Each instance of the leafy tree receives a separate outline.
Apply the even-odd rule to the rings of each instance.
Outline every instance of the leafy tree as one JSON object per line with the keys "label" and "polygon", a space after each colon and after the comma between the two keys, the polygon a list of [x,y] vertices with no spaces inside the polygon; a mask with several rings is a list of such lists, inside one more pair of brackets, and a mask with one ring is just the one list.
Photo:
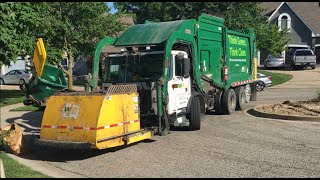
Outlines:
{"label": "leafy tree", "polygon": [[107,36],[114,36],[124,28],[122,23],[118,22],[118,17],[122,15],[112,15],[108,13],[110,10],[106,3],[100,2],[40,2],[28,3],[22,2],[17,2],[13,3],[1,3],[0,6],[0,23],[1,27],[0,32],[0,65],[4,64],[9,65],[11,61],[15,61],[18,55],[33,55],[36,39],[38,37],[42,37],[44,41],[47,53],[47,62],[53,64],[59,64],[65,54],[69,61],[68,71],[63,69],[68,76],[68,81],[69,89],[73,89],[72,74],[72,68],[76,57],[81,56],[86,57],[93,56],[95,47],[99,40]]}
{"label": "leafy tree", "polygon": [[39,14],[33,9],[30,3],[26,2],[20,2],[22,3],[14,2],[7,2],[5,3],[0,3],[0,38],[0,67],[3,65],[10,65],[11,61],[15,62],[18,56],[22,56],[23,59],[29,52],[33,52],[36,37],[34,37],[32,33],[35,28],[40,25],[41,22],[39,18]]}
{"label": "leafy tree", "polygon": [[40,28],[37,28],[36,33],[43,37],[46,46],[48,62],[53,63],[58,63],[62,59],[62,55],[65,54],[69,61],[68,70],[64,70],[68,77],[68,88],[73,89],[72,74],[72,68],[76,57],[80,56],[87,57],[93,56],[95,47],[99,40],[106,36],[112,36],[123,29],[123,25],[117,21],[117,16],[106,13],[110,11],[109,7],[104,2],[55,2],[53,3],[32,3],[34,9],[41,14],[42,23]]}
{"label": "leafy tree", "polygon": [[236,29],[238,30],[250,28],[255,28],[257,39],[257,48],[261,50],[266,50],[273,54],[278,54],[288,42],[286,35],[287,31],[279,31],[276,25],[269,24],[266,17],[262,15],[263,9],[260,7],[258,2],[247,2],[243,3],[235,2],[169,2],[165,3],[157,2],[114,2],[115,7],[121,12],[131,13],[135,14],[135,21],[138,23],[143,23],[148,20],[159,22],[160,21],[170,21],[174,20],[195,18],[203,12],[209,13],[213,15],[222,16],[225,20],[225,25],[230,29]]}

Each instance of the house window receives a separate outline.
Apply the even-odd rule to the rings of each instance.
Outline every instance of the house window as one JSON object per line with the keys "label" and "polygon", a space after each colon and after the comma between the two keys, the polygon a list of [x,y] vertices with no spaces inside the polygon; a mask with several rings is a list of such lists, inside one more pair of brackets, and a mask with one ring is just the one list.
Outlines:
{"label": "house window", "polygon": [[289,33],[291,29],[291,18],[289,14],[285,13],[284,13],[282,14],[278,17],[278,24],[279,30],[282,30],[289,29]]}

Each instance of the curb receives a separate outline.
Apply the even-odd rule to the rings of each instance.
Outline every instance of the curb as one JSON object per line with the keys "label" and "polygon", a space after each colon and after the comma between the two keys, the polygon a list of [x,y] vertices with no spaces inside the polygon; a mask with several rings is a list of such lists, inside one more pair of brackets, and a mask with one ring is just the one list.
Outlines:
{"label": "curb", "polygon": [[1,158],[0,160],[0,178],[6,178],[5,175],[3,163]]}
{"label": "curb", "polygon": [[320,122],[320,117],[306,116],[298,116],[292,115],[290,116],[286,115],[282,115],[270,113],[262,112],[257,110],[256,108],[262,106],[262,105],[258,106],[257,106],[246,111],[249,114],[258,117],[266,118],[277,119],[286,120],[303,121]]}

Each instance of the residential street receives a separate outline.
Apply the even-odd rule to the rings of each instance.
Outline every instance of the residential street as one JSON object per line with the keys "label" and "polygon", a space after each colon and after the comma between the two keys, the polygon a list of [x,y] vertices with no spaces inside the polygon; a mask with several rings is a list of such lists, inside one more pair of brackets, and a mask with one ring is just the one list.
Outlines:
{"label": "residential street", "polygon": [[[94,150],[87,152],[71,151],[39,150],[22,158],[26,161],[32,160],[34,167],[37,161],[75,174],[74,176],[69,174],[64,177],[164,177],[274,177],[320,177],[320,122],[303,122],[267,119],[254,117],[243,111],[228,115],[208,115],[203,119],[200,131],[172,131],[168,136],[154,136],[152,140],[140,142],[124,148],[117,148],[106,150]],[[307,69],[300,71],[269,70],[271,71],[292,74],[294,78],[287,83],[268,88],[258,94],[258,101],[247,104],[247,109],[262,103],[278,102],[286,100],[306,100],[315,97],[316,91],[320,89],[320,66],[313,70]],[[16,122],[24,128],[26,134],[38,133],[41,122],[42,112],[7,112],[13,105],[1,109],[1,125]]]}
{"label": "residential street", "polygon": [[0,126],[1,130],[0,147],[0,178],[173,178],[320,178],[320,2],[205,2],[172,2],[168,3],[150,2],[43,2],[39,3],[9,2],[1,3],[0,74]]}

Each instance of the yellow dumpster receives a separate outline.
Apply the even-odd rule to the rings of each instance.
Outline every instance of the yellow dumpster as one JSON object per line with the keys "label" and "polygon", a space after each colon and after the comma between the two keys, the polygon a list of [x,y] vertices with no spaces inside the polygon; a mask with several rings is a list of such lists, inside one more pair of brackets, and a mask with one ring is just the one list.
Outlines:
{"label": "yellow dumpster", "polygon": [[149,138],[153,135],[152,131],[140,128],[139,107],[139,97],[135,85],[115,85],[110,87],[106,93],[90,92],[92,93],[63,93],[51,96],[48,101],[46,109],[44,113],[41,127],[40,136],[38,143],[43,144],[50,144],[56,146],[62,145],[68,148],[68,146],[73,147],[104,149],[129,144]]}

